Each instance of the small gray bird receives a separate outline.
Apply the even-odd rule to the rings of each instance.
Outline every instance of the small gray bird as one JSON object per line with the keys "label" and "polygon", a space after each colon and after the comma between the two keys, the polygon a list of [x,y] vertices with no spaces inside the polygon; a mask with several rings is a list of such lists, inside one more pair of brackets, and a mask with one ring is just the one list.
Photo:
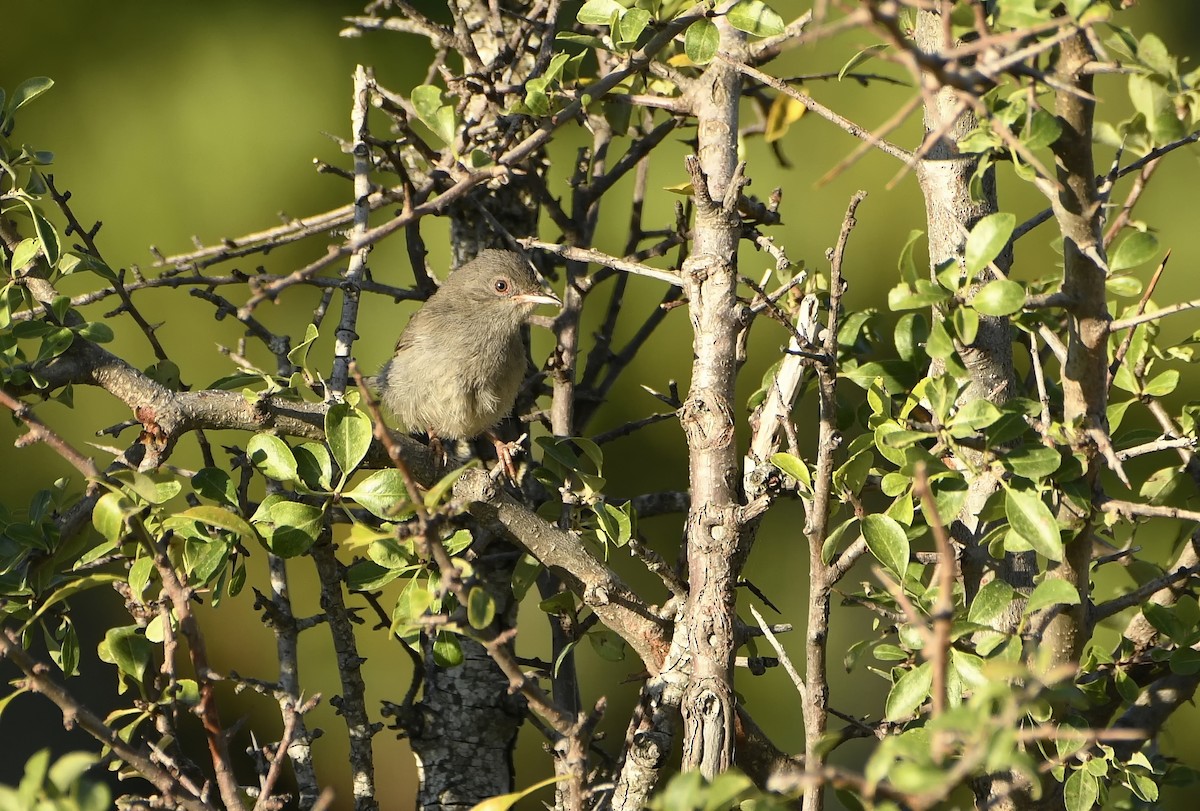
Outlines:
{"label": "small gray bird", "polygon": [[379,373],[380,399],[409,432],[425,431],[434,439],[471,439],[491,430],[512,408],[527,368],[520,329],[537,304],[561,304],[560,300],[544,291],[533,272],[518,254],[502,250],[484,250],[474,259],[452,272],[433,296],[411,318],[397,342],[395,353]]}

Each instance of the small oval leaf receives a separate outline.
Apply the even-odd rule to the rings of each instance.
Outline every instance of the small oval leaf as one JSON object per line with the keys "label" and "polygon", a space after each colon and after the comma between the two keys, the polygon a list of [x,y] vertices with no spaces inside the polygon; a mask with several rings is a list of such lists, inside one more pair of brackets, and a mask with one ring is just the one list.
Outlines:
{"label": "small oval leaf", "polygon": [[691,61],[697,65],[704,65],[710,62],[716,54],[719,46],[720,36],[716,25],[710,20],[705,18],[692,23],[685,32],[684,46],[686,54]]}
{"label": "small oval leaf", "polygon": [[981,218],[972,229],[967,239],[965,249],[965,261],[968,272],[973,275],[986,267],[998,256],[1008,243],[1016,224],[1015,214],[1001,212]]}
{"label": "small oval leaf", "polygon": [[862,533],[869,549],[877,559],[902,581],[907,569],[910,553],[910,545],[903,527],[891,517],[881,514],[866,515],[862,520]]}
{"label": "small oval leaf", "polygon": [[1051,512],[1036,492],[1024,491],[1006,488],[1005,513],[1012,530],[1038,552],[1051,560],[1061,561],[1063,548],[1057,524]]}
{"label": "small oval leaf", "polygon": [[1109,259],[1109,271],[1114,273],[1140,266],[1154,258],[1159,249],[1159,243],[1157,238],[1153,233],[1139,231],[1132,234],[1119,244]]}

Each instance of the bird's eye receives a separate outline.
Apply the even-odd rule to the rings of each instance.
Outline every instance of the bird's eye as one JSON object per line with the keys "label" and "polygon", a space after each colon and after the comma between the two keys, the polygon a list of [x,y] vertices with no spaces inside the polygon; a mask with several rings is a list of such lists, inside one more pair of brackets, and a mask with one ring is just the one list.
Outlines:
{"label": "bird's eye", "polygon": [[510,284],[508,280],[502,277],[494,280],[493,284],[493,288],[496,293],[502,295],[507,293],[510,288]]}

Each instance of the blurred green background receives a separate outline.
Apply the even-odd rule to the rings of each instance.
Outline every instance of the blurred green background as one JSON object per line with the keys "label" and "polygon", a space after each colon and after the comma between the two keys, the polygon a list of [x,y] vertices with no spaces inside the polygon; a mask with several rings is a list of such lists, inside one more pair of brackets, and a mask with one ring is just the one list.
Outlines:
{"label": "blurred green background", "polygon": [[[347,165],[330,133],[343,137],[349,132],[351,74],[357,62],[373,66],[380,83],[404,94],[422,81],[430,49],[418,39],[392,33],[341,39],[342,16],[361,12],[363,4],[342,0],[179,3],[6,0],[0,12],[0,85],[10,90],[27,77],[46,74],[57,82],[51,92],[20,112],[16,139],[57,154],[53,171],[82,221],[105,220],[97,242],[112,267],[151,264],[150,244],[169,255],[272,226],[280,216],[310,215],[350,202],[351,188],[342,178],[313,171],[313,159]],[[889,157],[871,155],[824,186],[816,182],[857,144],[811,114],[793,126],[782,146],[793,165],[780,168],[759,139],[746,144],[753,193],[762,197],[782,186],[784,223],[772,233],[793,259],[821,268],[852,191],[868,189],[847,257],[848,307],[886,309],[884,294],[896,281],[896,256],[910,230],[925,228],[920,198],[912,175],[886,189],[898,168]],[[176,292],[141,292],[134,299],[150,319],[165,322],[158,334],[191,386],[204,386],[233,369],[218,346],[235,347],[241,331],[236,323],[213,320],[211,304]],[[1197,296],[1192,264],[1200,252],[1192,204],[1200,170],[1193,153],[1173,155],[1137,212],[1175,253],[1155,300],[1165,303]],[[769,514],[745,574],[783,610],[783,620],[802,623],[806,559],[800,507],[784,502]],[[676,311],[631,369],[590,430],[596,433],[657,409],[638,384],[663,390],[672,379],[686,389],[691,350],[686,315]],[[686,456],[679,428],[670,420],[607,446],[606,471],[613,497],[686,485]],[[214,666],[269,680],[275,676],[272,638],[251,612],[247,591],[206,625]],[[60,751],[90,746],[80,733],[68,738],[48,703],[23,696],[0,719],[0,782],[15,783],[25,758],[45,744]],[[840,671],[840,652],[872,630],[866,612],[839,610],[834,614],[831,658],[834,706],[846,712],[880,714],[882,681],[861,666],[847,676]],[[752,713],[782,749],[803,749],[798,702],[784,672],[775,669],[759,679],[741,673],[738,684]],[[0,420],[1,501],[18,508],[40,487],[71,471],[43,446],[14,451],[15,426]],[[130,416],[104,393],[79,390],[74,412],[50,403],[38,412],[77,445],[127,443],[133,436],[95,438],[93,432]],[[637,687],[621,683],[640,666],[602,662],[585,649],[581,654],[585,701],[610,696],[606,730],[614,748],[621,738]],[[911,90],[846,83],[810,84],[814,96],[868,128],[883,123]],[[1175,53],[1196,57],[1200,3],[1145,3],[1125,17],[1136,32],[1157,31]],[[363,369],[374,370],[384,361],[411,307],[368,296],[362,307],[356,355]],[[379,634],[362,630],[371,711],[384,699],[399,701],[410,680],[408,658]],[[386,730],[376,738],[377,776],[386,808],[411,808],[415,769],[405,743]],[[309,722],[327,731],[315,745],[319,776],[347,800],[346,744],[340,721],[325,700]],[[873,42],[866,34],[851,33],[812,49],[787,54],[770,68],[778,76],[838,70],[857,49]],[[320,630],[303,637],[301,677],[307,693],[338,694],[332,650]],[[262,307],[257,314],[276,331],[301,336],[318,297],[310,290],[292,289],[279,305]],[[83,629],[83,677],[72,686],[102,710],[116,673],[94,656],[98,626]],[[778,326],[763,323],[754,330],[740,395],[748,396],[787,338]],[[233,266],[287,273],[322,255],[329,239],[321,237]],[[1045,226],[1017,245],[1017,275],[1027,279],[1054,272]],[[412,281],[401,240],[393,239],[371,253],[374,278],[401,286]],[[1195,710],[1188,706],[1171,724],[1162,747],[1198,766]],[[269,703],[226,697],[225,721],[249,713],[261,742],[279,734]],[[528,785],[549,772],[537,731],[523,729],[518,784]],[[630,335],[661,293],[660,285],[638,278],[632,283],[622,335]],[[127,316],[118,316],[114,351],[143,368],[154,356]],[[613,194],[598,248],[620,252],[630,193]],[[1001,171],[1002,205],[1022,219],[1043,207],[1042,199]],[[676,143],[654,159],[650,189],[682,183],[684,146]],[[683,522],[665,518],[643,522],[650,543],[672,560]],[[1122,81],[1104,78],[1099,85],[1103,118],[1116,121],[1129,114]],[[300,560],[290,566],[302,616],[317,611],[312,575]],[[519,643],[521,654],[546,657],[545,640],[530,603]],[[446,225],[426,220],[422,227],[435,271],[446,268]],[[675,196],[655,191],[645,222],[651,228],[669,223]],[[555,148],[555,181],[566,181],[576,144],[567,142]],[[1153,555],[1165,557],[1173,528],[1140,540]],[[758,277],[768,259],[748,249],[742,253],[742,271]],[[1168,323],[1166,333],[1178,337],[1197,329],[1196,319],[1184,315]],[[839,749],[838,759],[853,766],[869,749],[860,741]],[[193,442],[185,442],[173,462],[198,467]],[[802,659],[803,627],[784,639],[794,657]],[[915,120],[891,139],[912,146],[919,136]],[[811,448],[811,406],[803,405],[801,442]],[[654,584],[618,561],[655,601],[662,598]],[[808,6],[793,0],[772,3],[788,19]],[[95,277],[69,279],[64,292],[89,290]],[[535,335],[534,356],[545,357],[549,335]],[[1107,589],[1130,582],[1118,571],[1101,582]],[[116,596],[102,594],[97,602],[119,613]],[[901,77],[900,69],[877,61],[871,68]],[[113,306],[110,300],[91,309],[95,320]],[[1186,378],[1187,398],[1196,399],[1196,381]],[[330,343],[324,336],[316,349],[328,359]],[[376,115],[371,124],[383,135],[387,123]],[[215,435],[214,446],[239,439]],[[262,555],[251,560],[262,579]],[[845,588],[868,575],[854,572]],[[1111,159],[1101,148],[1098,166]]]}

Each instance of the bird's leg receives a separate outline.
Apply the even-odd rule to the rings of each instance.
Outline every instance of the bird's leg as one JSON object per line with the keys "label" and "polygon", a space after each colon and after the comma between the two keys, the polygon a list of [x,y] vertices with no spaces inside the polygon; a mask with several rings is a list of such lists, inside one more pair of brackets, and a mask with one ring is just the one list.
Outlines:
{"label": "bird's leg", "polygon": [[443,470],[447,467],[449,462],[448,453],[444,445],[441,440],[434,431],[431,430],[426,432],[429,439],[429,446],[439,470]]}
{"label": "bird's leg", "polygon": [[494,433],[488,430],[487,435],[494,445],[500,466],[508,478],[515,486],[518,482],[516,469],[513,460],[513,452],[522,450],[521,444],[527,435],[523,435],[513,442],[506,442]]}

